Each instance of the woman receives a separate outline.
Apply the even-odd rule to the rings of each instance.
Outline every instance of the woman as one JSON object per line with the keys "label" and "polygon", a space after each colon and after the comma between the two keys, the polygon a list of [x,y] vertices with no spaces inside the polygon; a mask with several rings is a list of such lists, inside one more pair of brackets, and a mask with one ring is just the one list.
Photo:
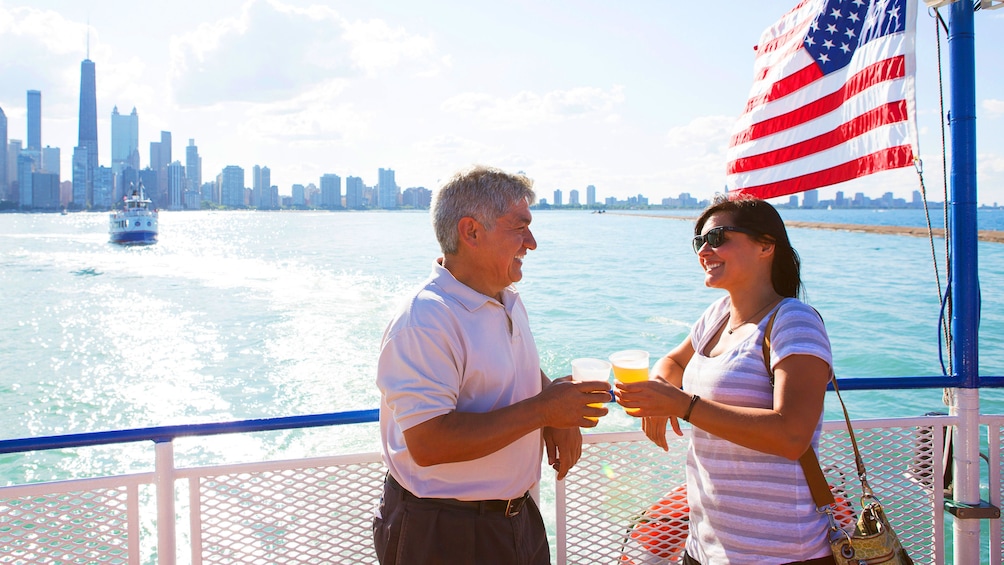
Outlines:
{"label": "woman", "polygon": [[[680,436],[679,417],[693,424],[687,462],[688,501],[691,512],[684,564],[736,564],[833,563],[824,515],[817,512],[798,460],[807,449],[816,447],[821,427],[824,398],[832,361],[828,337],[817,312],[797,299],[801,289],[799,257],[789,242],[782,219],[769,203],[755,199],[728,200],[720,197],[697,219],[693,245],[705,274],[705,285],[729,293],[712,304],[696,322],[686,340],[655,363],[648,382],[615,385],[618,402],[642,419],[645,435],[665,450],[667,420]],[[772,387],[762,354],[763,333],[770,317],[776,311],[769,362],[775,375]]]}

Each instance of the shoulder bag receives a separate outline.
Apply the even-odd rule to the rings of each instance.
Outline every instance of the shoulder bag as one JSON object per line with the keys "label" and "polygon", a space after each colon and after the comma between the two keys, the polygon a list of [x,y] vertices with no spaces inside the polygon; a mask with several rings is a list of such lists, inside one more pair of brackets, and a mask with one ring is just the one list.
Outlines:
{"label": "shoulder bag", "polygon": [[[831,368],[830,380],[841,404],[855,457],[856,468],[861,487],[860,511],[855,524],[843,529],[835,519],[834,512],[835,499],[828,485],[815,452],[811,446],[799,460],[818,511],[827,514],[829,525],[828,538],[835,561],[839,565],[913,565],[913,561],[907,554],[888,521],[882,505],[875,496],[866,479],[866,470],[855,437],[847,409],[840,395],[836,379]],[[762,349],[764,362],[773,388],[774,375],[770,365],[770,334],[780,307],[771,315],[765,330]]]}

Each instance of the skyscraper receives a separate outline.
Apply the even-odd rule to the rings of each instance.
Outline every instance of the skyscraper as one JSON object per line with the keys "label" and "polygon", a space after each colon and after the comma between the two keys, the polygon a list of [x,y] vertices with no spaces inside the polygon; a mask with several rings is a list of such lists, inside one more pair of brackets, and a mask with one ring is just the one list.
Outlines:
{"label": "skyscraper", "polygon": [[332,174],[325,174],[320,177],[321,201],[321,206],[325,208],[342,208],[341,179],[338,175]]}
{"label": "skyscraper", "polygon": [[[158,142],[150,142],[150,162],[149,167],[156,172],[157,182],[156,198],[151,198],[160,202],[168,203],[167,186],[167,167],[172,161],[172,139],[171,132],[165,131],[161,131],[161,140]],[[149,185],[147,185],[149,192]]]}
{"label": "skyscraper", "polygon": [[593,207],[596,203],[596,190],[594,185],[588,185],[586,189],[587,199],[587,206]]}
{"label": "skyscraper", "polygon": [[186,148],[186,159],[185,168],[188,185],[187,190],[198,190],[202,184],[202,165],[201,157],[198,152],[198,148],[195,144],[194,139],[190,138],[188,146]]}
{"label": "skyscraper", "polygon": [[7,167],[8,162],[7,149],[8,144],[7,119],[5,114],[2,108],[0,108],[0,145],[0,174],[0,200],[6,200],[11,198],[8,192],[8,174]]}
{"label": "skyscraper", "polygon": [[126,167],[130,167],[136,170],[140,170],[140,158],[138,150],[138,114],[134,107],[130,115],[121,115],[115,106],[111,116],[111,152],[112,168],[117,175]]}
{"label": "skyscraper", "polygon": [[252,190],[252,200],[251,205],[261,209],[269,209],[275,207],[272,202],[271,193],[271,185],[270,170],[267,166],[263,168],[256,164],[253,169]]}
{"label": "skyscraper", "polygon": [[398,201],[399,189],[396,183],[394,170],[390,169],[378,168],[378,186],[377,195],[379,207],[383,209],[394,209],[398,208]]}
{"label": "skyscraper", "polygon": [[185,169],[177,159],[167,166],[167,177],[168,209],[175,210],[179,210],[183,208],[185,202],[183,198],[186,184]]}
{"label": "skyscraper", "polygon": [[40,151],[42,147],[41,142],[41,92],[37,90],[27,90],[27,150],[32,151]]}
{"label": "skyscraper", "polygon": [[228,207],[235,208],[240,208],[245,206],[244,197],[244,171],[241,167],[232,165],[224,168],[222,172],[220,184],[221,186],[221,204]]}
{"label": "skyscraper", "polygon": [[[98,164],[98,143],[96,109],[96,89],[95,64],[89,59],[85,59],[81,64],[80,96],[79,101],[78,132],[78,144],[74,151],[73,184],[72,203],[79,207],[88,207],[93,201],[93,184]],[[83,179],[77,176],[83,174]]]}
{"label": "skyscraper", "polygon": [[348,176],[346,179],[346,189],[345,206],[349,209],[358,209],[363,207],[363,191],[364,191],[362,179],[360,177]]}

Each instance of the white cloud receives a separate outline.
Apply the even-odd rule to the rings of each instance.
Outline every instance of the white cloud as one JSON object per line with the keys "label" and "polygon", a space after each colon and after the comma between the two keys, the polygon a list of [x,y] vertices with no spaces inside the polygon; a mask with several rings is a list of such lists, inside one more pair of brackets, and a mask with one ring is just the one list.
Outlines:
{"label": "white cloud", "polygon": [[283,100],[334,78],[372,77],[387,69],[411,65],[413,74],[432,75],[443,62],[435,60],[435,47],[431,40],[408,32],[403,28],[393,28],[381,20],[349,22],[332,10],[321,6],[298,8],[272,0],[248,0],[238,16],[203,24],[193,31],[171,39],[171,72],[176,99],[184,106],[209,105],[226,101],[269,102]]}
{"label": "white cloud", "polygon": [[582,118],[590,118],[616,122],[615,108],[625,101],[623,86],[614,86],[607,90],[591,87],[582,87],[565,90],[555,90],[542,95],[525,90],[507,98],[501,98],[482,93],[469,92],[455,96],[445,101],[441,107],[445,111],[472,117],[485,126],[500,129],[515,129]]}
{"label": "white cloud", "polygon": [[982,107],[987,113],[989,118],[998,118],[1004,116],[1004,100],[992,99],[987,99],[982,102]]}
{"label": "white cloud", "polygon": [[685,151],[689,154],[697,154],[702,155],[711,153],[723,156],[728,143],[731,130],[735,122],[735,118],[723,116],[702,116],[694,119],[686,125],[673,128],[667,133],[666,139],[668,148],[674,151]]}
{"label": "white cloud", "polygon": [[409,33],[402,27],[393,28],[383,21],[373,19],[362,22],[344,23],[344,39],[350,46],[350,55],[354,65],[372,77],[382,70],[396,67],[406,62],[418,62],[421,66],[417,74],[424,76],[433,76],[438,73],[438,64],[443,62],[435,62],[436,50],[432,39]]}
{"label": "white cloud", "polygon": [[[22,106],[26,89],[42,90],[44,97],[53,99],[76,92],[79,84],[79,62],[86,57],[88,46],[88,29],[86,24],[75,22],[54,11],[31,8],[8,8],[0,4],[0,89],[0,104],[5,102],[9,105],[11,100],[20,100]],[[106,52],[96,31],[92,30],[90,34],[90,47],[92,59]],[[67,68],[76,70],[74,74],[64,72]]]}

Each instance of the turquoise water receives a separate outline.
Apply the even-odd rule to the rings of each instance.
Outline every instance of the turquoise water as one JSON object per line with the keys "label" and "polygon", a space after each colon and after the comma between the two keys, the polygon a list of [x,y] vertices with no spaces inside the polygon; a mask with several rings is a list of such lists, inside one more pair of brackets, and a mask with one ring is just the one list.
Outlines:
{"label": "turquoise water", "polygon": [[[376,408],[374,370],[381,332],[398,303],[427,276],[438,251],[426,212],[162,212],[159,244],[132,248],[108,245],[106,214],[0,214],[0,424],[5,438]],[[564,211],[537,211],[532,225],[540,247],[527,256],[521,288],[546,372],[553,377],[570,373],[569,360],[582,356],[603,357],[618,349],[641,348],[660,355],[686,337],[689,325],[721,291],[706,288],[690,244],[692,222],[643,216]],[[807,298],[826,318],[839,377],[938,375],[938,297],[928,240],[909,237],[792,228],[790,236],[802,258]],[[178,441],[178,464],[236,461],[379,449],[375,425],[345,428]],[[151,469],[152,459],[146,446],[0,456],[0,484]],[[1004,375],[1004,300],[997,291],[1004,282],[1004,244],[979,243],[982,306],[980,371],[985,375]],[[944,409],[939,390],[846,393],[852,417],[906,416]],[[788,220],[851,222],[846,217],[901,216],[899,223],[924,222],[920,211],[829,211],[784,211]],[[600,431],[635,429],[638,423],[615,408],[601,422]],[[998,390],[982,391],[984,411],[1004,412],[1004,398]],[[999,211],[981,211],[981,228],[987,222],[1004,217]],[[839,418],[839,406],[830,398],[826,417]]]}

